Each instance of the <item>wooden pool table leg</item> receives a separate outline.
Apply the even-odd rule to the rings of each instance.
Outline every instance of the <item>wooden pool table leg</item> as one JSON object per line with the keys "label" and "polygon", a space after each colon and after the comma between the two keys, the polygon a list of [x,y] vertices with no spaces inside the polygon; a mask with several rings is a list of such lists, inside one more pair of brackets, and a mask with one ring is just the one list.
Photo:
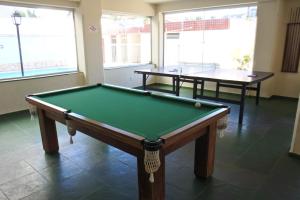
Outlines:
{"label": "wooden pool table leg", "polygon": [[164,200],[165,198],[165,156],[163,152],[164,151],[160,151],[160,159],[161,165],[158,171],[154,173],[154,183],[150,183],[149,178],[149,174],[145,172],[144,159],[144,154],[137,156],[137,164],[138,176],[139,196],[139,200]]}
{"label": "wooden pool table leg", "polygon": [[205,178],[211,176],[213,172],[214,168],[215,151],[216,135],[216,131],[217,125],[218,124],[214,123],[207,128],[207,133],[201,137],[197,138],[195,142],[195,155],[194,168],[194,172],[197,177]]}
{"label": "wooden pool table leg", "polygon": [[57,136],[55,121],[51,119],[46,116],[44,111],[40,109],[38,109],[38,114],[40,129],[42,140],[44,150],[48,153],[57,153],[59,149],[58,141]]}

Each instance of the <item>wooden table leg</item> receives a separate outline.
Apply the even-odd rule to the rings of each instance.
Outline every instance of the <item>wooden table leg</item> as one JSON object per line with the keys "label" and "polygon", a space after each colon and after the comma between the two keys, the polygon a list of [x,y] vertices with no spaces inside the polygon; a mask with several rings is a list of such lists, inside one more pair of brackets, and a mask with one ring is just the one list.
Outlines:
{"label": "wooden table leg", "polygon": [[44,111],[40,109],[37,110],[38,114],[39,122],[41,135],[43,146],[45,152],[50,153],[57,153],[59,149],[58,141],[57,137],[57,133],[56,128],[55,121],[51,119],[46,116]]}
{"label": "wooden table leg", "polygon": [[158,171],[154,173],[154,183],[149,182],[149,174],[145,171],[144,160],[144,154],[137,156],[137,165],[138,175],[139,195],[139,199],[142,200],[164,200],[165,198],[165,156],[162,150],[160,150],[160,159],[161,165]]}
{"label": "wooden table leg", "polygon": [[215,153],[216,135],[216,131],[217,125],[218,124],[214,123],[207,128],[207,133],[201,137],[197,138],[195,142],[195,155],[194,168],[194,172],[197,177],[205,178],[211,176],[213,172],[214,168]]}

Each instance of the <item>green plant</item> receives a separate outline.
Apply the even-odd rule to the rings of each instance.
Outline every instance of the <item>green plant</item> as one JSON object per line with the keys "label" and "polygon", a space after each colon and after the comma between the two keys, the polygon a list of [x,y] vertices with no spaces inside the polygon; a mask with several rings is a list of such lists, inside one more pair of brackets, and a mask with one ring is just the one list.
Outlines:
{"label": "green plant", "polygon": [[242,70],[247,70],[249,68],[249,64],[251,60],[251,57],[249,55],[245,55],[241,58],[237,58],[236,60],[239,64],[239,67],[238,65],[237,69]]}

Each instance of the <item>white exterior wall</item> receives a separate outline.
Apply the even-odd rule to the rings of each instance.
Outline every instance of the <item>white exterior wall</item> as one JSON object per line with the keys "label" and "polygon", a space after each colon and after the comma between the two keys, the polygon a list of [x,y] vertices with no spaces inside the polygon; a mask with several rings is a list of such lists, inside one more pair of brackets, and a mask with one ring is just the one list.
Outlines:
{"label": "white exterior wall", "polygon": [[[104,82],[108,84],[117,85],[127,87],[132,87],[130,88],[141,86],[142,84],[142,75],[140,74],[135,74],[134,71],[140,69],[145,69],[153,67],[153,65],[144,65],[140,66],[133,66],[117,68],[107,68],[104,70],[105,76]],[[153,83],[155,79],[152,77],[151,77],[147,80],[147,84],[149,84]]]}

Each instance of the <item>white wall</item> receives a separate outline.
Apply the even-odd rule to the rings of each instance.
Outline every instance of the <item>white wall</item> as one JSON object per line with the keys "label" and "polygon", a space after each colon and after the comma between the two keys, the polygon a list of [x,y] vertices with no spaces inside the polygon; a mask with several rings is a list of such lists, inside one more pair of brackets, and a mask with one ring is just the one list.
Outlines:
{"label": "white wall", "polygon": [[300,1],[298,0],[281,0],[281,5],[282,3],[281,9],[282,11],[280,20],[278,20],[279,25],[278,26],[278,31],[275,31],[279,34],[277,39],[278,43],[274,53],[276,58],[274,61],[274,65],[276,65],[276,74],[274,88],[274,94],[277,95],[283,96],[296,97],[297,99],[299,92],[300,94],[300,64],[298,73],[285,73],[281,72],[281,68],[283,60],[285,40],[286,35],[287,25],[289,18],[291,8],[300,7]]}
{"label": "white wall", "polygon": [[276,75],[275,71],[276,67],[273,61],[276,57],[274,53],[275,49],[277,45],[277,37],[278,23],[280,11],[278,6],[277,1],[263,1],[258,3],[257,23],[257,27],[255,47],[253,67],[254,70],[261,71],[274,72],[275,74],[275,77],[262,82],[262,91],[261,89],[262,96],[266,96],[268,97],[274,94],[273,87],[274,89],[274,83]]}
{"label": "white wall", "polygon": [[47,91],[54,90],[82,85],[84,84],[84,78],[83,73],[72,73],[70,74],[57,76],[45,77],[41,78],[27,79],[14,81],[0,82],[0,92],[1,96],[0,101],[0,114],[3,114],[27,109],[28,106],[25,100],[25,96],[30,94]]}
{"label": "white wall", "polygon": [[104,81],[103,69],[102,54],[102,45],[101,26],[100,22],[102,10],[101,9],[101,1],[97,0],[85,0],[80,2],[79,9],[76,10],[76,15],[81,17],[82,26],[83,32],[84,54],[85,58],[85,65],[84,69],[86,81],[87,84],[91,84],[100,83]]}
{"label": "white wall", "polygon": [[[276,80],[276,92],[279,91],[287,91],[284,94],[292,92],[294,93],[298,92],[298,94],[300,94],[299,90],[300,86],[300,73],[279,73],[279,75]],[[294,129],[293,138],[291,146],[290,152],[300,155],[300,95],[299,97],[298,108],[297,110]],[[284,14],[284,17],[282,21],[282,27],[285,31],[286,29],[286,24],[288,21],[289,12],[288,11],[293,7],[300,7],[300,1],[296,0],[289,0],[287,5],[286,6]],[[282,40],[281,45],[283,45],[285,36],[285,34],[282,35]],[[286,84],[279,84],[283,82]],[[300,65],[299,67],[299,72],[300,70]],[[281,60],[282,62],[282,58],[281,56]]]}
{"label": "white wall", "polygon": [[[145,16],[154,16],[155,14],[154,6],[150,4],[144,2],[140,0],[101,0],[102,9],[104,10],[113,11],[117,12],[128,13]],[[81,0],[83,1],[85,0]]]}
{"label": "white wall", "polygon": [[[142,66],[135,66],[116,68],[104,69],[104,76],[105,74],[104,81],[106,83],[116,85],[127,87],[137,87],[142,85],[142,76],[143,75],[134,73],[135,70],[143,69],[147,69],[153,67],[153,65],[146,65]],[[150,77],[148,81],[146,82],[150,84],[153,83],[154,79]]]}

